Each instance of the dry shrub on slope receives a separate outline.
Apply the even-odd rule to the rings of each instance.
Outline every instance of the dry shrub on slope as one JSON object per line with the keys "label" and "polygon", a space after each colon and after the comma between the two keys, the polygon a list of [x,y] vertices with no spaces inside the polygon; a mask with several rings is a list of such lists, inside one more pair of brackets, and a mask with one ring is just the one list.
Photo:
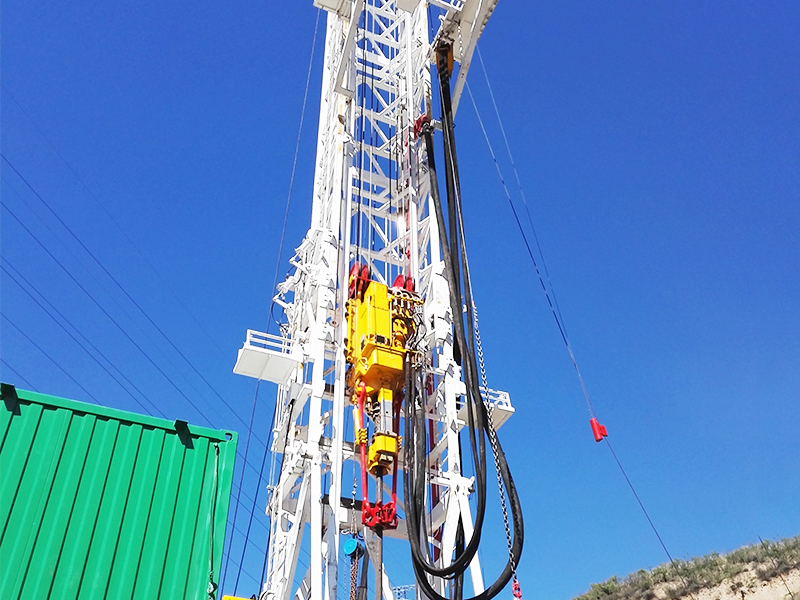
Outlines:
{"label": "dry shrub on slope", "polygon": [[[725,555],[715,553],[702,557],[666,563],[648,571],[643,569],[622,579],[615,576],[605,582],[591,585],[591,590],[573,600],[653,600],[657,598],[676,600],[697,592],[718,586],[727,581],[731,582],[731,592],[746,591],[739,575],[751,572],[760,582],[767,582],[800,568],[800,536],[774,542],[767,542],[744,547]],[[796,599],[800,600],[800,594],[795,594]]]}

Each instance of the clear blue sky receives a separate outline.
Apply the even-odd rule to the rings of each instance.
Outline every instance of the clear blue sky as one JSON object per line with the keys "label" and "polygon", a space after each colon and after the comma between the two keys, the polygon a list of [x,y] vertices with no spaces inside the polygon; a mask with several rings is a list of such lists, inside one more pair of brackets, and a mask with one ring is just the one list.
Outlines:
{"label": "clear blue sky", "polygon": [[[789,2],[501,2],[482,37],[481,48],[573,346],[602,423],[671,553],[681,559],[800,532],[800,50],[800,4]],[[253,401],[254,383],[230,372],[247,328],[265,329],[316,13],[310,1],[211,3],[115,2],[6,2],[2,6],[2,153],[186,357],[180,356],[4,161],[1,167],[3,267],[53,305],[66,329],[75,328],[112,362],[165,416],[244,432]],[[593,441],[580,387],[530,264],[467,97],[456,116],[467,229],[491,387],[510,391],[518,414],[500,431],[523,497],[527,529],[520,583],[527,598],[566,600],[595,582],[667,560],[606,447]],[[3,271],[1,379],[40,391],[141,412],[141,407]],[[280,276],[287,272],[289,251],[300,242],[309,221],[321,61],[321,25]],[[265,537],[262,489],[239,593],[253,593]],[[263,385],[256,414],[257,435],[248,462],[259,468],[275,390]],[[469,80],[496,150],[504,149],[481,71],[474,69]],[[237,526],[243,533],[256,487],[256,472],[248,467]],[[503,535],[491,535],[483,554],[488,578],[504,552]],[[86,289],[85,294],[10,214],[14,214]],[[235,532],[230,577],[241,554],[243,534]],[[514,178],[506,158],[501,164],[510,183]],[[412,583],[407,569],[393,583]]]}

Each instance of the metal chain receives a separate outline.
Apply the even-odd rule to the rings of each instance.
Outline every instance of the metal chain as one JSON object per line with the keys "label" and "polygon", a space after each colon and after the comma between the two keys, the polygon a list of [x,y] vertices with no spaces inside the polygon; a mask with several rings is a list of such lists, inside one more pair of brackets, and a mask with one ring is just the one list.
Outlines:
{"label": "metal chain", "polygon": [[[356,462],[354,459],[353,464],[353,486],[352,491],[351,518],[351,529],[350,533],[355,535],[357,531],[356,518],[356,503],[357,485]],[[355,451],[355,443],[354,445],[354,453]]]}
{"label": "metal chain", "polygon": [[[349,528],[342,530],[342,534],[347,534],[356,535],[358,531],[356,523],[356,506],[357,486],[356,465],[356,461],[353,461],[353,468],[352,477],[353,485],[351,495],[351,506],[349,510]],[[354,451],[355,449],[355,444],[357,440],[357,434],[354,442]]]}
{"label": "metal chain", "polygon": [[513,578],[516,582],[516,564],[513,555],[513,545],[506,501],[500,468],[497,436],[493,421],[493,413],[494,407],[489,401],[489,392],[479,328],[477,308],[473,300],[472,304],[476,346],[482,382],[482,398],[487,411],[490,443],[493,452],[498,489],[508,547],[509,559],[512,569]]}
{"label": "metal chain", "polygon": [[356,600],[357,594],[357,589],[358,583],[357,579],[358,567],[357,553],[351,557],[350,579],[351,581],[350,600]]}

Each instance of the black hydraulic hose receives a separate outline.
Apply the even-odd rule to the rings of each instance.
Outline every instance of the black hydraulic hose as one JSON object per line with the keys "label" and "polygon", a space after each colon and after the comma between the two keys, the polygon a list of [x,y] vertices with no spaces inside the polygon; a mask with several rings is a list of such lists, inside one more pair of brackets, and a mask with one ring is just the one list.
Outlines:
{"label": "black hydraulic hose", "polygon": [[[449,151],[445,159],[452,161],[451,170],[456,177],[455,184],[456,194],[455,199],[461,259],[461,267],[464,280],[464,289],[467,311],[467,321],[470,341],[475,340],[473,302],[463,222],[462,201],[455,142],[452,106],[449,82],[449,71],[447,63],[449,48],[441,45],[437,50],[444,133],[449,140]],[[499,441],[495,436],[497,457],[500,473],[509,496],[514,530],[514,539],[511,550],[512,557],[507,564],[510,568],[509,575],[513,575],[514,568],[518,564],[524,539],[524,527],[520,503],[506,459]],[[471,363],[474,378],[471,382],[474,394],[479,398],[478,407],[479,412],[487,412],[483,403],[477,378],[477,366],[474,352],[470,352],[468,358]]]}
{"label": "black hydraulic hose", "polygon": [[456,189],[458,182],[457,162],[448,157],[455,157],[455,142],[454,144],[451,95],[449,77],[448,52],[441,46],[437,51],[437,69],[439,77],[440,98],[443,126],[443,141],[445,157],[445,174],[446,192],[448,200],[448,218],[450,238],[450,248],[453,258],[454,272],[457,278],[450,284],[456,289],[460,289],[460,278],[459,265],[457,261],[459,242],[458,230],[456,226],[456,203],[452,201],[458,193],[460,197],[460,190]]}
{"label": "black hydraulic hose", "polygon": [[[456,576],[453,587],[453,596],[452,600],[463,600],[463,585],[464,573],[462,572]],[[455,547],[455,551],[456,555],[463,553],[464,547],[464,535],[463,522],[459,521],[456,534]]]}
{"label": "black hydraulic hose", "polygon": [[449,102],[450,95],[447,60],[447,54],[443,57],[439,53],[437,65],[439,75],[441,94],[440,94],[443,119],[443,143],[445,159],[445,186],[448,202],[449,248],[451,252],[454,278],[450,283],[453,289],[460,289],[460,275],[458,259],[459,238],[456,223],[456,203],[452,201],[456,194],[455,183],[458,174],[453,171],[453,162],[447,158],[454,152],[453,141],[449,133],[449,122],[445,106],[446,98]]}
{"label": "black hydraulic hose", "polygon": [[[447,234],[445,228],[436,172],[433,143],[433,132],[429,122],[422,126],[422,132],[425,138],[430,181],[431,181],[431,195],[434,205],[446,274],[449,283],[456,279],[455,270],[455,262],[450,248],[447,242]],[[467,356],[474,355],[466,339],[463,324],[460,288],[451,286],[450,305],[453,318],[456,339]],[[470,397],[471,392],[475,389],[469,382],[477,382],[475,365],[475,361],[468,361],[463,365],[467,387],[468,402],[475,399]],[[480,457],[474,455],[474,444],[473,452],[476,468],[484,464],[485,454],[482,443]],[[472,410],[467,410],[470,421],[470,434],[474,437],[473,418]],[[478,425],[483,429],[483,424],[479,421]],[[485,410],[483,414],[479,413],[479,418],[485,415]],[[482,520],[482,516],[477,517]]]}
{"label": "black hydraulic hose", "polygon": [[[471,347],[474,336],[471,310],[472,302],[465,243],[463,232],[463,217],[461,211],[461,191],[455,140],[453,112],[450,85],[450,70],[449,66],[450,46],[440,45],[437,49],[437,68],[439,77],[445,164],[448,179],[447,192],[450,236],[451,240],[450,252],[456,277],[463,273],[467,309],[469,313],[468,325],[469,335],[456,336],[456,345],[462,352],[462,360],[457,361],[461,366],[465,355],[468,363],[464,368],[465,378],[468,392],[467,397],[468,411],[477,410],[480,416],[477,420],[489,422],[484,409],[478,381],[478,370],[474,351]],[[458,296],[459,318],[462,313],[461,308],[464,304],[461,298],[461,283],[457,278],[453,286]],[[485,474],[485,465],[476,465],[476,469],[482,469]],[[462,258],[459,262],[459,252]]]}
{"label": "black hydraulic hose", "polygon": [[[448,203],[447,207],[449,235],[449,247],[451,252],[454,278],[449,282],[453,289],[460,289],[460,266],[458,260],[459,239],[457,225],[456,204],[453,200],[460,191],[456,187],[458,183],[458,172],[453,169],[455,162],[449,158],[455,153],[454,140],[450,133],[450,126],[453,122],[448,117],[446,105],[450,105],[450,93],[448,59],[447,53],[437,52],[437,69],[439,74],[440,98],[443,126],[443,145],[445,160],[445,186]],[[456,338],[453,344],[453,351],[454,359],[458,365],[462,366],[463,356],[469,354],[469,350],[461,347],[460,339]]]}
{"label": "black hydraulic hose", "polygon": [[[478,422],[476,423],[472,410],[467,410],[468,415],[471,447],[476,470],[478,503],[474,531],[462,554],[455,557],[451,565],[440,568],[434,567],[423,556],[420,542],[418,538],[420,534],[420,521],[419,514],[424,511],[424,507],[425,465],[416,472],[415,477],[405,480],[412,482],[411,489],[407,488],[407,495],[421,502],[411,509],[407,508],[407,525],[409,533],[409,542],[412,552],[412,562],[419,565],[419,569],[434,576],[448,578],[465,571],[478,549],[485,514],[486,494],[485,451],[485,436],[476,434],[484,429],[485,423],[480,411],[476,411]],[[453,280],[453,264],[447,241],[437,183],[433,156],[432,133],[429,122],[423,126],[428,151],[429,171],[431,179],[431,193],[437,213],[439,231],[442,242],[443,260],[449,281]],[[457,338],[464,340],[463,320],[460,316],[460,307],[455,290],[450,295],[451,310],[453,314]],[[415,457],[417,463],[426,463],[424,450]],[[471,375],[470,363],[466,363],[467,374]],[[421,437],[425,440],[424,425]]]}
{"label": "black hydraulic hose", "polygon": [[[490,434],[490,425],[480,389],[475,353],[470,348],[474,335],[474,316],[464,233],[457,160],[455,154],[453,123],[449,89],[449,73],[446,62],[448,49],[439,48],[438,52],[445,146],[448,181],[448,203],[451,236],[455,235],[456,244],[448,244],[438,190],[433,151],[432,131],[429,123],[423,124],[431,178],[431,194],[436,212],[446,272],[449,280],[454,283],[456,273],[463,269],[470,343],[465,334],[461,307],[464,301],[460,285],[452,287],[450,298],[454,319],[455,336],[466,359],[463,363],[470,437],[478,482],[478,509],[474,532],[467,547],[463,549],[463,529],[456,544],[456,558],[448,571],[457,563],[462,564],[456,571],[454,593],[457,600],[463,595],[463,575],[474,553],[465,561],[467,551],[480,536],[485,508],[485,436]],[[409,410],[415,413],[406,423],[406,436],[412,435],[410,421],[415,423],[414,439],[415,455],[413,459],[414,477],[405,474],[407,498],[414,498],[407,510],[407,522],[412,550],[412,562],[417,580],[423,592],[433,600],[447,600],[431,587],[425,573],[441,576],[423,558],[417,537],[421,534],[419,516],[424,511],[425,489],[425,473],[427,469],[426,444],[424,425],[424,400],[420,414],[416,414],[417,395],[413,394],[414,406],[409,405]],[[508,495],[513,524],[514,536],[510,551],[511,556],[499,578],[488,588],[470,600],[487,600],[496,596],[509,582],[520,559],[524,536],[524,527],[518,494],[499,440],[495,438],[497,466]],[[476,457],[474,436],[477,429],[481,458]]]}

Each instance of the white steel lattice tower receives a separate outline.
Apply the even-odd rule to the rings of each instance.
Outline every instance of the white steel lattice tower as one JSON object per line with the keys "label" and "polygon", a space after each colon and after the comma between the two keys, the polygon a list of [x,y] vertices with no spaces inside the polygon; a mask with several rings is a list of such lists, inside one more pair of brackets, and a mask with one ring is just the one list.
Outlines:
{"label": "white steel lattice tower", "polygon": [[[439,33],[430,40],[427,3],[410,0],[314,0],[328,12],[311,227],[291,260],[292,274],[280,284],[274,301],[283,308],[286,322],[278,336],[249,331],[234,370],[238,373],[279,384],[272,451],[282,456],[277,481],[272,482],[267,510],[271,527],[266,580],[261,597],[277,600],[287,600],[294,590],[297,599],[333,600],[349,592],[337,590],[340,564],[347,565],[339,540],[356,525],[365,536],[367,553],[377,572],[375,585],[384,598],[392,600],[389,569],[382,564],[381,539],[361,524],[361,504],[348,498],[355,485],[345,463],[360,460],[352,429],[345,429],[345,412],[351,408],[353,390],[346,385],[346,310],[349,269],[354,262],[368,264],[371,278],[390,287],[397,276],[410,277],[423,304],[425,358],[430,389],[425,409],[434,440],[429,455],[431,498],[424,541],[439,548],[440,562],[453,554],[459,521],[468,540],[473,528],[469,497],[472,480],[461,475],[458,432],[467,420],[456,401],[464,391],[460,368],[454,359],[450,293],[440,252],[439,235],[430,197],[425,145],[415,138],[414,123],[431,109],[430,70],[433,43],[443,40],[452,44],[459,69],[452,100],[456,107],[476,42],[496,2],[474,0],[433,0]],[[491,392],[496,427],[513,412],[507,394]],[[293,585],[305,531],[311,563],[298,588]],[[473,592],[484,591],[477,555],[469,566]],[[386,536],[407,537],[402,517],[397,528],[384,530]],[[431,580],[439,593],[446,592],[444,580]],[[399,514],[404,512],[402,498],[398,498]]]}

